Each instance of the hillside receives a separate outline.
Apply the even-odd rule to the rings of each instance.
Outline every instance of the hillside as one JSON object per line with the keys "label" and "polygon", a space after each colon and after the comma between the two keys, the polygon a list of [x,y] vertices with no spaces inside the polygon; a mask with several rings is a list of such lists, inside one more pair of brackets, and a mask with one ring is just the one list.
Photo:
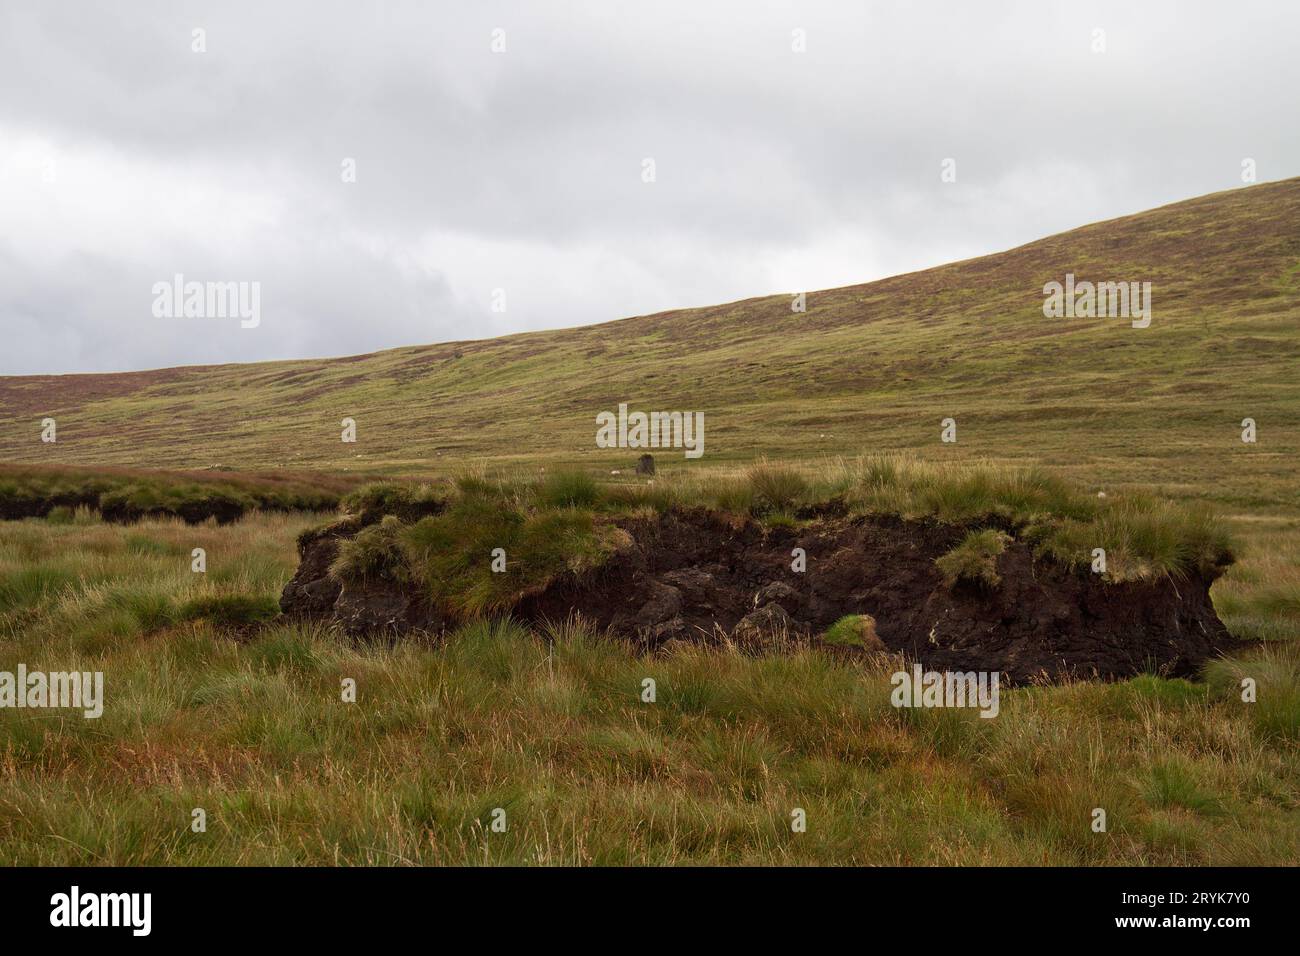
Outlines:
{"label": "hillside", "polygon": [[[28,706],[0,706],[0,862],[9,865],[521,864],[1259,866],[1300,860],[1300,426],[1300,179],[1223,193],[1068,232],[1011,251],[864,285],[810,293],[805,315],[781,295],[566,330],[329,359],[98,375],[0,378],[0,519],[0,591],[0,670],[107,674],[101,715],[82,721]],[[653,481],[629,473],[637,451],[596,449],[596,414],[619,406],[705,413],[705,457],[662,451]],[[1044,318],[1042,286],[1069,274],[1095,281],[1151,281],[1153,320]],[[928,667],[1006,682],[978,707],[895,701],[896,680]],[[447,474],[476,465],[519,474],[371,484],[374,476]],[[952,460],[1040,462],[1048,468],[951,467]],[[339,442],[342,417],[357,419],[358,443]],[[58,443],[40,442],[44,417],[58,419]],[[958,443],[940,442],[940,421],[957,419]],[[1244,417],[1258,421],[1259,442],[1240,441]]]}
{"label": "hillside", "polygon": [[[810,457],[868,450],[911,449],[928,458],[1036,459],[1102,487],[1137,481],[1242,505],[1290,508],[1300,502],[1292,475],[1300,443],[1300,178],[1215,194],[1066,232],[1009,251],[862,285],[808,293],[806,314],[792,313],[787,294],[633,318],[588,327],[400,349],[338,359],[179,368],[138,373],[0,378],[0,461],[46,463],[430,472],[466,461],[558,459],[616,468],[632,457],[595,448],[595,415],[626,400],[635,410],[700,409],[707,418],[705,465],[766,455]],[[1153,321],[1136,330],[1123,318],[1044,318],[1042,286],[1069,272],[1083,280],[1152,282]],[[1242,444],[1239,423],[1247,416],[1259,422],[1259,444]],[[39,442],[40,419],[58,419],[58,444]],[[939,443],[940,419],[958,420],[958,444]],[[358,444],[340,443],[340,418],[357,419]],[[676,452],[660,455],[661,464],[696,467]]]}

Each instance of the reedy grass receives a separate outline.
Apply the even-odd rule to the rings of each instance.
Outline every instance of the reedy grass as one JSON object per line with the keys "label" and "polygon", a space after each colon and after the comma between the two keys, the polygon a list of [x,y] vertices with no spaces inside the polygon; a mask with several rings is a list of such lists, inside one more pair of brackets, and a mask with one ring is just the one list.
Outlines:
{"label": "reedy grass", "polygon": [[798,504],[806,500],[810,486],[800,471],[787,465],[776,465],[764,460],[751,467],[746,476],[751,492],[750,510],[762,514],[773,512],[789,512]]}
{"label": "reedy grass", "polygon": [[[1206,677],[1212,694],[1247,713],[1257,734],[1266,738],[1296,742],[1300,741],[1300,653],[1295,642],[1269,646],[1246,660],[1228,660],[1212,662],[1207,668]],[[1246,702],[1247,681],[1251,682],[1254,701]]]}
{"label": "reedy grass", "polygon": [[409,525],[393,514],[341,542],[330,573],[342,580],[381,578],[410,583],[423,590],[432,604],[458,616],[471,616],[506,609],[524,595],[540,589],[565,572],[578,572],[597,566],[628,540],[626,534],[610,524],[598,524],[590,510],[569,504],[586,498],[596,487],[564,478],[560,484],[541,485],[534,507],[523,510],[502,497],[501,489],[472,486],[448,501],[442,511]]}
{"label": "reedy grass", "polygon": [[[769,525],[793,525],[801,511],[836,501],[852,514],[893,515],[973,527],[990,524],[1030,544],[1038,556],[1086,568],[1098,547],[1107,551],[1109,581],[1149,580],[1160,577],[1217,576],[1233,559],[1232,541],[1222,521],[1203,503],[1182,504],[1139,493],[1121,492],[1105,497],[1087,493],[1043,469],[979,463],[933,464],[902,456],[865,456],[854,459],[839,458],[804,467],[761,461],[738,473],[723,469],[680,472],[656,479],[603,482],[584,472],[565,468],[542,477],[519,471],[489,477],[484,471],[420,485],[388,482],[361,489],[344,500],[345,507],[373,521],[379,514],[396,514],[408,521],[438,499],[461,503],[464,514],[456,527],[479,543],[511,533],[507,513],[524,515],[549,509],[576,508],[596,515],[704,507],[761,518]],[[469,512],[478,513],[485,525],[479,531],[470,527]]]}
{"label": "reedy grass", "polygon": [[542,481],[537,493],[537,500],[541,505],[556,508],[590,508],[597,503],[601,495],[599,486],[591,476],[579,470],[567,469],[551,473]]}
{"label": "reedy grass", "polygon": [[997,559],[1005,550],[1010,537],[1006,534],[995,529],[985,529],[968,533],[958,545],[934,561],[943,576],[945,583],[950,588],[962,581],[989,589],[996,589],[1001,583],[1001,578],[997,570]]}
{"label": "reedy grass", "polygon": [[[647,658],[572,621],[535,634],[507,621],[481,619],[434,645],[352,643],[316,626],[273,622],[242,644],[207,620],[151,619],[150,611],[215,595],[273,597],[295,567],[293,536],[310,518],[262,515],[219,528],[169,522],[75,527],[32,520],[0,524],[0,584],[26,596],[0,612],[0,669],[103,670],[107,708],[98,722],[57,712],[0,710],[0,862],[8,864],[949,864],[1288,864],[1300,846],[1300,755],[1293,743],[1300,682],[1294,657],[1279,650],[1213,665],[1206,685],[1146,676],[1115,684],[1081,683],[1006,691],[993,721],[958,711],[894,710],[888,676],[901,660],[847,661],[807,647],[786,656],[759,656],[695,647]],[[1238,674],[1257,677],[1259,702],[1240,701]],[[192,546],[208,549],[208,576],[188,570]],[[496,806],[507,810],[508,832],[494,834],[487,825]],[[1108,812],[1108,833],[1092,833],[1091,812],[1098,805]],[[188,829],[195,806],[209,813],[206,835]],[[790,811],[807,811],[808,832],[791,833]],[[358,703],[342,703],[340,682],[357,680]],[[20,573],[43,575],[51,586],[12,585]],[[656,681],[656,703],[641,703],[642,680]]]}

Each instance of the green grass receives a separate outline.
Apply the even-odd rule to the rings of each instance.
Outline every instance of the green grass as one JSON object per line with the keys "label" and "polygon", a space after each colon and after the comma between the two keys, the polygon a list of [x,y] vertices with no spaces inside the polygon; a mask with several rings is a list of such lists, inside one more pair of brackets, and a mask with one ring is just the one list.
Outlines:
{"label": "green grass", "polygon": [[278,598],[267,595],[225,594],[199,597],[190,600],[179,609],[178,616],[182,621],[207,620],[217,627],[245,627],[267,622],[279,616],[280,612]]}
{"label": "green grass", "polygon": [[[593,541],[608,532],[600,516],[703,506],[760,518],[770,527],[798,525],[798,510],[836,502],[849,514],[895,515],[966,525],[997,521],[1032,545],[1039,556],[1079,567],[1091,562],[1093,548],[1106,548],[1110,562],[1105,580],[1118,581],[1199,574],[1216,577],[1234,558],[1230,536],[1222,521],[1205,505],[1187,506],[1132,491],[1101,499],[1037,468],[967,464],[932,465],[903,456],[829,460],[813,467],[761,462],[738,476],[706,468],[641,484],[607,484],[572,468],[538,478],[524,474],[492,478],[480,475],[417,485],[390,481],[361,487],[344,499],[344,508],[367,523],[385,519],[344,544],[333,570],[340,577],[387,577],[396,581],[425,580],[492,590],[487,581],[515,582],[500,593],[520,593],[549,580],[565,566],[564,546],[573,549],[574,567],[589,567],[613,549]],[[939,566],[954,579],[965,576],[996,587],[992,563],[1011,536],[993,529],[973,535]],[[517,554],[522,563],[542,570],[525,582],[513,574],[483,578],[482,557],[498,547]],[[430,571],[422,566],[430,561],[442,562]]]}
{"label": "green grass", "polygon": [[414,520],[436,511],[443,497],[430,484],[415,484],[402,482],[384,481],[370,483],[357,488],[342,497],[340,504],[342,510],[356,515],[368,523],[384,516],[393,516],[406,521]]}
{"label": "green grass", "polygon": [[809,488],[808,482],[797,468],[762,462],[749,469],[747,477],[750,488],[750,510],[762,514],[770,512],[788,512],[808,496]]}
{"label": "green grass", "polygon": [[331,567],[331,574],[341,580],[366,582],[387,581],[404,584],[411,580],[405,541],[409,529],[397,515],[385,515],[378,523],[365,527],[355,536],[340,543],[339,552]]}
{"label": "green grass", "polygon": [[567,469],[548,475],[544,480],[537,494],[537,499],[541,504],[554,508],[590,508],[600,500],[601,492],[597,483],[589,474],[573,469]]}
{"label": "green grass", "polygon": [[[955,712],[897,711],[888,704],[893,660],[851,660],[809,648],[777,657],[698,648],[647,658],[574,625],[535,635],[507,622],[481,621],[438,644],[355,644],[315,627],[272,622],[236,641],[209,614],[193,618],[179,609],[222,597],[259,604],[276,594],[295,566],[294,536],[311,518],[260,514],[225,527],[187,526],[177,521],[67,526],[32,520],[0,524],[0,587],[25,596],[0,610],[0,669],[102,670],[106,708],[97,722],[48,711],[0,709],[0,863],[9,864],[995,864],[1287,864],[1300,852],[1300,754],[1294,738],[1300,667],[1283,648],[1216,665],[1207,685],[1142,677],[1126,682],[1004,691],[997,720]],[[1235,691],[1237,671],[1257,677],[1260,702],[1246,705]],[[208,575],[189,571],[190,548],[209,551]],[[1091,832],[1091,810],[1107,808],[1108,832]],[[807,833],[790,832],[790,811],[807,811]],[[208,812],[207,833],[189,830],[196,806]],[[496,807],[507,811],[506,834],[487,827]],[[342,679],[357,681],[357,703],[341,701]],[[642,680],[656,680],[656,703],[641,702]],[[142,536],[158,545],[143,551],[130,543]]]}
{"label": "green grass", "polygon": [[541,589],[565,572],[579,572],[599,565],[627,538],[617,527],[597,522],[592,512],[571,503],[578,500],[591,501],[597,493],[595,485],[564,480],[558,487],[549,480],[535,488],[531,506],[520,505],[505,489],[460,491],[441,512],[408,525],[391,514],[342,543],[330,573],[342,580],[384,579],[408,584],[423,591],[432,605],[456,616],[470,616],[508,609],[523,596]]}
{"label": "green grass", "polygon": [[934,561],[942,574],[946,584],[951,587],[963,582],[989,589],[996,589],[1002,582],[997,570],[997,559],[1005,550],[1010,539],[1008,534],[992,529],[969,532],[957,546]]}
{"label": "green grass", "polygon": [[[1230,660],[1215,662],[1207,669],[1207,678],[1212,692],[1221,699],[1240,708],[1249,715],[1254,729],[1259,736],[1280,741],[1300,742],[1300,654],[1295,643],[1272,647],[1246,661]],[[1252,682],[1255,700],[1250,703],[1245,700],[1245,681]]]}
{"label": "green grass", "polygon": [[875,621],[869,615],[847,615],[838,619],[822,636],[822,640],[831,645],[869,649],[877,649],[881,646],[875,628]]}

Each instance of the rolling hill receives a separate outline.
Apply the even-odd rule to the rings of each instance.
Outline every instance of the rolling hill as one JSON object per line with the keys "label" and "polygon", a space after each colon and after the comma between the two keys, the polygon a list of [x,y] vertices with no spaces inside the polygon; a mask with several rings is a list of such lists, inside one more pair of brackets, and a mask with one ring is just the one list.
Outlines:
{"label": "rolling hill", "polygon": [[[427,473],[469,461],[507,463],[558,460],[608,467],[626,466],[633,454],[595,448],[595,415],[626,401],[639,410],[701,410],[707,418],[706,454],[699,464],[665,451],[660,464],[683,468],[768,455],[809,458],[868,450],[910,450],[924,457],[1038,460],[1101,488],[1133,481],[1242,506],[1289,509],[1300,503],[1293,475],[1300,433],[1300,178],[1224,192],[1073,230],[1005,252],[856,286],[807,293],[807,312],[792,312],[790,294],[644,316],[586,327],[398,349],[344,358],[179,368],[133,373],[0,378],[0,459],[11,462]],[[1069,273],[1080,281],[1151,281],[1152,322],[1140,330],[1123,318],[1045,318],[1043,286]],[[940,421],[951,416],[959,423],[957,444],[939,443]],[[39,441],[41,418],[58,420],[58,444]],[[1259,442],[1241,442],[1241,421],[1249,416],[1258,422]],[[340,442],[340,420],[357,420],[358,443]]]}
{"label": "rolling hill", "polygon": [[[0,863],[45,865],[438,864],[1289,865],[1300,857],[1300,490],[1295,479],[1300,440],[1300,179],[1226,192],[1067,232],[1007,252],[853,287],[808,293],[806,314],[783,295],[564,330],[329,359],[92,375],[0,378],[0,499],[39,504],[0,520],[0,667],[107,673],[110,690],[101,720],[70,720],[26,708],[0,707]],[[1125,677],[1190,636],[1203,647],[1162,673],[1005,690],[996,721],[962,708],[896,707],[890,693],[903,658],[871,655],[867,636],[928,657],[940,651],[939,613],[952,650],[1017,633],[1017,660],[1059,661],[1065,632],[1089,658],[1138,647],[1106,675]],[[1147,591],[1053,568],[1004,534],[925,522],[931,501],[1062,537],[1033,540],[1080,551],[1137,537],[1084,520],[1144,495],[1095,495],[1127,484],[1213,502],[1229,518],[1238,560],[1211,590],[1166,501],[1134,525],[1164,562],[1143,565]],[[651,654],[605,638],[624,604],[671,636],[676,615],[740,628],[799,540],[823,564],[833,601],[791,607],[836,647],[718,649],[670,641]],[[661,451],[654,485],[626,473],[638,451],[596,448],[596,414],[619,406],[705,413],[705,457]],[[1043,286],[1073,273],[1079,280],[1152,282],[1152,320],[1045,318]],[[882,521],[837,522],[834,507],[797,517],[804,472],[830,488],[837,472],[822,457],[893,450],[925,461],[872,463],[875,479],[835,487],[877,495]],[[632,540],[630,527],[663,556],[645,579],[607,564],[583,604],[544,584],[574,560]],[[402,595],[417,580],[453,625],[442,640],[357,641],[338,627],[433,609]],[[1080,491],[1050,479],[961,482],[933,463],[957,458],[1042,463],[1083,483]],[[456,501],[415,484],[354,489],[370,474],[432,475],[473,466],[527,471],[517,486],[462,475]],[[1004,592],[968,600],[959,631],[946,592],[908,584],[970,570]],[[728,514],[674,511],[673,487],[706,491]],[[523,577],[498,575],[485,559],[503,539]],[[1217,617],[1234,639],[1231,656],[1205,661]],[[349,515],[328,524],[319,511],[355,489]],[[598,525],[585,506],[604,498],[623,526]],[[1219,568],[1216,521],[1194,530]],[[731,473],[759,454],[798,461]],[[625,472],[603,482],[556,464]],[[357,419],[357,443],[339,442],[343,417]],[[39,440],[44,417],[58,419],[58,443]],[[944,418],[957,420],[957,443],[939,441]],[[195,807],[210,813],[210,830],[189,829]],[[1246,417],[1258,423],[1257,443],[1240,440]]]}

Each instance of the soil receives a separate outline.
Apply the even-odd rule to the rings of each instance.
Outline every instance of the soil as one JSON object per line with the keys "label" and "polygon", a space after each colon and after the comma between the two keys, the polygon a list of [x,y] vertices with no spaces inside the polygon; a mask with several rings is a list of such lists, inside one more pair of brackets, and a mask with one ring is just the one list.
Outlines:
{"label": "soil", "polygon": [[149,519],[179,517],[189,524],[200,524],[212,518],[220,525],[232,523],[240,518],[249,510],[236,501],[221,498],[186,501],[174,507],[166,506],[143,508],[117,502],[102,506],[99,493],[56,493],[44,497],[0,502],[0,520],[18,520],[31,517],[45,518],[56,507],[78,508],[83,507],[98,511],[102,520],[111,523],[132,524]]}
{"label": "soil", "polygon": [[[272,507],[250,508],[229,497],[214,495],[181,502],[178,504],[144,508],[116,501],[103,505],[99,492],[60,492],[37,498],[18,498],[0,501],[0,520],[20,520],[26,518],[45,518],[57,507],[77,508],[84,507],[99,513],[102,520],[109,523],[131,524],[150,519],[182,518],[187,524],[196,525],[213,519],[219,525],[231,524],[252,511],[269,511],[286,510]],[[325,505],[332,510],[338,507],[336,501]]]}
{"label": "soil", "polygon": [[[843,615],[870,615],[883,646],[933,670],[998,671],[1008,683],[1123,678],[1146,672],[1170,676],[1194,676],[1209,658],[1238,646],[1217,618],[1209,597],[1210,577],[1112,584],[1093,574],[1034,557],[1026,545],[1014,539],[996,561],[1001,583],[995,590],[964,584],[946,587],[933,561],[956,545],[970,528],[884,516],[849,517],[829,506],[796,527],[767,527],[757,521],[702,509],[676,510],[645,517],[610,519],[629,534],[632,542],[596,571],[563,576],[510,609],[514,618],[534,624],[577,616],[652,651],[674,641],[714,643],[730,641],[752,650],[770,650],[816,638]],[[340,539],[357,533],[363,522],[353,517],[300,540],[301,566],[282,594],[281,607],[287,614],[328,617],[350,633],[441,631],[458,623],[422,602],[414,588],[383,580],[360,586],[342,584],[327,575]],[[796,547],[806,552],[806,571],[791,570]]]}
{"label": "soil", "polygon": [[66,507],[74,509],[82,506],[98,510],[99,496],[97,492],[85,493],[67,492],[51,494],[41,498],[20,498],[0,500],[0,520],[19,520],[32,517],[45,518],[55,507]]}

